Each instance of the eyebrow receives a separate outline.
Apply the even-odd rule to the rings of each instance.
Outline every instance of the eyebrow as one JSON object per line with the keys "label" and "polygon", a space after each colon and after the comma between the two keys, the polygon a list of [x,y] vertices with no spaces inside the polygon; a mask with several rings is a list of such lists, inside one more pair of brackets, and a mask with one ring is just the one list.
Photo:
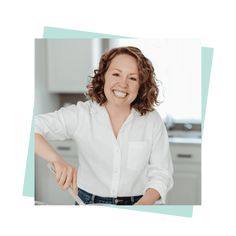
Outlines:
{"label": "eyebrow", "polygon": [[[113,70],[119,70],[117,71],[121,72],[123,71],[117,68],[110,68]],[[131,73],[128,75],[138,75],[138,73]]]}

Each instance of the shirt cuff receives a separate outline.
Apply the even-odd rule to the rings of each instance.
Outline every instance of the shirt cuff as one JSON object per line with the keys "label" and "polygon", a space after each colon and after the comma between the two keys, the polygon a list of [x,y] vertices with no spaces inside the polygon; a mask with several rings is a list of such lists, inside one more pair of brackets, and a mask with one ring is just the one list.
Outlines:
{"label": "shirt cuff", "polygon": [[44,136],[44,135],[41,129],[35,126],[34,128],[34,132],[35,134],[39,134],[43,136]]}
{"label": "shirt cuff", "polygon": [[44,136],[44,133],[41,127],[36,124],[37,122],[36,120],[35,122],[34,129],[34,133],[37,134],[42,134],[40,135]]}

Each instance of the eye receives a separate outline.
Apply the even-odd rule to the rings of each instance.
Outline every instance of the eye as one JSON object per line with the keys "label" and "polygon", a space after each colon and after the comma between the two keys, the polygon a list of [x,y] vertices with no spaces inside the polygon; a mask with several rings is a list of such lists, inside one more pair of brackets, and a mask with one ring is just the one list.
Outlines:
{"label": "eye", "polygon": [[119,73],[114,73],[111,75],[115,76],[119,76]]}
{"label": "eye", "polygon": [[132,80],[134,81],[137,81],[137,78],[133,77],[128,78]]}

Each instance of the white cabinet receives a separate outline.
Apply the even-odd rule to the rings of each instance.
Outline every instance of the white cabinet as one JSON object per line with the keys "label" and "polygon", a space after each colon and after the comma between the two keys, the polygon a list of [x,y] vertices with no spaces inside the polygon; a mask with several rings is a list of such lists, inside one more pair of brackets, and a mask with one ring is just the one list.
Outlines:
{"label": "white cabinet", "polygon": [[[54,176],[47,167],[47,162],[42,159],[38,157],[35,160],[35,200],[42,203],[52,205],[73,205],[74,201],[70,194],[66,191],[61,190],[61,189],[57,184]],[[64,159],[68,163],[75,167],[78,167],[78,163],[77,152],[76,146],[74,142],[70,140],[66,141],[50,141],[50,143],[54,148]]]}
{"label": "white cabinet", "polygon": [[201,144],[175,143],[170,143],[170,146],[173,160],[174,168],[174,187],[170,191],[167,196],[166,204],[185,205],[201,205]]}
{"label": "white cabinet", "polygon": [[93,70],[97,69],[100,56],[101,52],[101,41],[98,39],[48,39],[46,48],[47,54],[47,66],[48,88],[49,92],[56,93],[84,93],[89,80],[89,76],[93,76]]}

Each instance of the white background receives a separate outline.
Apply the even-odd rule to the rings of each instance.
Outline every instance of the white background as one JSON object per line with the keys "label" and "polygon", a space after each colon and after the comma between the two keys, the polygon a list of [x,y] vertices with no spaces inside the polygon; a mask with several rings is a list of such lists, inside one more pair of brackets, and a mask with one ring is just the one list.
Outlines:
{"label": "white background", "polygon": [[156,77],[159,81],[159,93],[158,97],[161,102],[160,106],[157,106],[157,111],[164,120],[168,116],[176,122],[195,122],[199,123],[201,119],[201,45],[201,41],[197,39],[129,39],[115,39],[110,41],[110,47],[126,46],[130,45],[138,47],[153,64]]}
{"label": "white background", "polygon": [[[1,179],[0,210],[1,221],[0,234],[5,235],[76,235],[88,234],[101,235],[167,235],[211,235],[216,234],[235,235],[235,202],[236,198],[235,143],[236,125],[235,108],[236,94],[234,84],[236,78],[235,59],[236,55],[235,20],[235,8],[232,1],[159,1],[155,0],[137,1],[128,0],[106,1],[101,0],[97,1],[25,1],[9,1],[0,4],[0,28],[1,32],[0,55],[0,69],[1,89],[0,93],[1,111],[0,131],[1,145],[1,166],[0,175]],[[22,192],[33,108],[34,88],[34,38],[42,38],[43,26],[47,26],[134,37],[158,38],[202,38],[202,45],[215,48],[203,138],[202,163],[203,178],[202,185],[202,206],[194,207],[192,218],[188,218],[116,209],[105,207],[34,207],[32,198],[22,197]]]}

